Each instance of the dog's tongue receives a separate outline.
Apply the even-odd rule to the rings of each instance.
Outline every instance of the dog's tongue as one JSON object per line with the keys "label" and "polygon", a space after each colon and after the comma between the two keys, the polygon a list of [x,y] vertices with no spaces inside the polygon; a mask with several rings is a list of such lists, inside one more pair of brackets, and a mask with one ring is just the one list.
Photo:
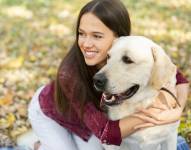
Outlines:
{"label": "dog's tongue", "polygon": [[103,108],[104,104],[104,98],[103,93],[101,99],[100,104],[100,108]]}
{"label": "dog's tongue", "polygon": [[109,100],[110,99],[111,99],[113,95],[109,93],[105,93],[107,92],[103,93],[104,98]]}
{"label": "dog's tongue", "polygon": [[124,99],[125,99],[126,96],[125,93],[117,94],[103,93],[102,96],[100,103],[100,108],[104,108],[105,104],[106,105],[110,106],[118,104]]}
{"label": "dog's tongue", "polygon": [[102,96],[100,103],[100,108],[102,108],[105,104],[106,102],[106,98],[108,100],[112,98],[113,95],[108,93],[103,93]]}
{"label": "dog's tongue", "polygon": [[103,108],[105,104],[109,105],[113,105],[114,104],[118,101],[119,95],[115,94],[105,93],[103,93],[102,96],[100,103],[100,108]]}

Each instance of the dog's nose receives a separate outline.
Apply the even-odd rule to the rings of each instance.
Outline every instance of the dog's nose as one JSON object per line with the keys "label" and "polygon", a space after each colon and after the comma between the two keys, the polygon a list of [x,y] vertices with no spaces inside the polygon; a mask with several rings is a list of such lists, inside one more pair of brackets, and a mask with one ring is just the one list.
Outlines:
{"label": "dog's nose", "polygon": [[104,73],[98,73],[100,74],[95,74],[93,78],[94,85],[97,90],[100,91],[104,91],[107,81],[107,79]]}

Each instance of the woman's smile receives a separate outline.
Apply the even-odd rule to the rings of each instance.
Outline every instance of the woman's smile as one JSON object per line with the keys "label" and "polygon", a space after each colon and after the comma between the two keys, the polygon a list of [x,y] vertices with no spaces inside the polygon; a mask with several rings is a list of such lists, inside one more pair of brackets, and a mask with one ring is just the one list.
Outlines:
{"label": "woman's smile", "polygon": [[87,59],[91,59],[95,57],[96,57],[99,52],[99,51],[88,50],[84,50],[84,57]]}
{"label": "woman's smile", "polygon": [[112,30],[111,30],[93,14],[91,13],[86,13],[88,14],[84,14],[81,19],[78,31],[78,44],[81,51],[84,57],[85,61],[86,64],[90,66],[95,66],[100,67],[104,65],[106,61],[107,53],[111,46],[113,42],[116,38]]}

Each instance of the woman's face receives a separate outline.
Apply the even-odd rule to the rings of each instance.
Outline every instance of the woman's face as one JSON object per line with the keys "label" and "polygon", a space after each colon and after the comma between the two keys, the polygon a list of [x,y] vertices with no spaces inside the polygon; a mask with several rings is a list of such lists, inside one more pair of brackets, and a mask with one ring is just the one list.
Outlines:
{"label": "woman's face", "polygon": [[100,68],[101,67],[105,64],[108,50],[109,50],[115,38],[116,38],[113,32],[106,26],[101,22],[101,20],[91,13],[85,13],[81,18],[79,27],[78,31],[79,35],[78,40],[78,44],[83,55],[86,63],[88,65],[93,66],[95,65]]}

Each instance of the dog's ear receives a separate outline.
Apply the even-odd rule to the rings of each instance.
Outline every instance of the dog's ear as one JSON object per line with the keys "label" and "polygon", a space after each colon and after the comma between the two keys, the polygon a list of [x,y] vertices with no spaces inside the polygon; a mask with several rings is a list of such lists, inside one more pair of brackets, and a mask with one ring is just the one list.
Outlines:
{"label": "dog's ear", "polygon": [[167,84],[173,80],[176,74],[176,66],[174,65],[169,57],[162,48],[157,45],[157,46],[151,48],[154,60],[154,64],[153,66],[152,73],[150,81],[150,84],[156,89],[160,89]]}

